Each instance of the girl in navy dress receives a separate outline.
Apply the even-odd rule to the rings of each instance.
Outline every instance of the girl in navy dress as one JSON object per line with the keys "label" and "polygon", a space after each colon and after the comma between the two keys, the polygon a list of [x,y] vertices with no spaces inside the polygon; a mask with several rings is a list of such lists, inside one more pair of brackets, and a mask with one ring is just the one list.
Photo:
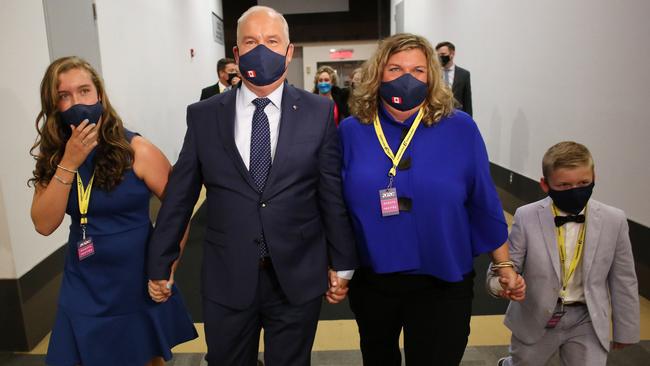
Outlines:
{"label": "girl in navy dress", "polygon": [[46,363],[55,366],[89,365],[94,366],[132,365],[136,366],[164,364],[163,359],[170,360],[172,346],[198,337],[178,291],[165,302],[157,303],[148,297],[145,258],[148,237],[152,227],[149,217],[149,202],[151,195],[162,196],[171,166],[160,150],[143,138],[125,129],[121,120],[110,103],[99,75],[87,62],[77,57],[65,57],[55,61],[49,66],[41,83],[41,110],[36,120],[38,138],[31,151],[37,163],[31,181],[35,187],[31,213],[36,230],[43,235],[49,235],[60,226],[66,213],[71,217],[70,232],[55,324],[51,334]]}
{"label": "girl in navy dress", "polygon": [[359,328],[364,365],[401,366],[399,343],[400,332],[404,330],[404,349],[406,365],[459,365],[468,340],[473,293],[473,257],[488,252],[499,269],[505,291],[523,291],[523,279],[515,273],[509,260],[507,244],[507,226],[496,191],[491,179],[486,149],[478,128],[470,116],[454,108],[453,95],[441,78],[441,67],[429,42],[422,37],[410,34],[397,34],[382,41],[376,53],[365,63],[360,84],[355,87],[351,107],[353,117],[343,120],[339,128],[343,152],[342,176],[344,195],[355,231],[361,264],[350,284],[350,303]]}

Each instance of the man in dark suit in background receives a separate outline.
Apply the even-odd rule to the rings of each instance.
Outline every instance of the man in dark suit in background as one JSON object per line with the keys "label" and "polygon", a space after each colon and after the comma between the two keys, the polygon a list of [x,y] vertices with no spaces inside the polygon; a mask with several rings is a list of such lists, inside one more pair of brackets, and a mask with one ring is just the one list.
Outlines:
{"label": "man in dark suit in background", "polygon": [[234,85],[235,85],[240,81],[235,60],[228,58],[223,58],[218,61],[217,66],[218,82],[215,84],[202,89],[200,100],[206,99],[210,97],[228,90]]}
{"label": "man in dark suit in background", "polygon": [[256,365],[260,330],[264,328],[265,360],[267,365],[309,365],[323,294],[330,303],[340,302],[347,293],[347,284],[357,263],[354,239],[341,191],[340,142],[333,121],[333,101],[291,86],[285,82],[287,66],[292,58],[294,47],[290,42],[287,22],[282,15],[269,7],[255,6],[245,12],[238,21],[235,56],[244,82],[236,90],[190,105],[187,111],[187,130],[182,150],[169,180],[154,232],[150,238],[148,268],[154,295],[169,295],[170,266],[179,257],[179,243],[203,184],[207,190],[207,226],[203,252],[202,277],[203,310],[209,365]]}
{"label": "man in dark suit in background", "polygon": [[446,42],[441,42],[436,45],[436,50],[440,59],[440,62],[443,68],[443,77],[448,86],[450,86],[453,92],[455,98],[460,104],[459,108],[470,115],[473,115],[471,89],[470,72],[454,64],[455,46],[451,42],[445,41]]}

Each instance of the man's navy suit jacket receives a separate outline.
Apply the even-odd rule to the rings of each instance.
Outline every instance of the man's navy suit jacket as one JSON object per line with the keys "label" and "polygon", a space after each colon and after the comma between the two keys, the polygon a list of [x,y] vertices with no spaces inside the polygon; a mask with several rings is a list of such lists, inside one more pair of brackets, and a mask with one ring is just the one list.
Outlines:
{"label": "man's navy suit jacket", "polygon": [[324,294],[327,288],[327,266],[336,270],[349,270],[357,267],[356,249],[348,215],[343,201],[340,172],[341,154],[339,139],[333,119],[333,106],[331,100],[295,88],[285,83],[282,98],[280,127],[276,151],[264,191],[260,195],[236,147],[234,136],[236,89],[190,105],[187,110],[187,130],[182,150],[170,177],[154,231],[150,239],[148,261],[149,279],[168,279],[170,265],[179,255],[179,242],[189,221],[202,186],[206,186],[207,226],[203,248],[202,279],[202,295],[208,299],[232,308],[243,309],[252,304],[257,286],[259,266],[259,242],[262,231],[280,284],[290,304],[301,304]]}

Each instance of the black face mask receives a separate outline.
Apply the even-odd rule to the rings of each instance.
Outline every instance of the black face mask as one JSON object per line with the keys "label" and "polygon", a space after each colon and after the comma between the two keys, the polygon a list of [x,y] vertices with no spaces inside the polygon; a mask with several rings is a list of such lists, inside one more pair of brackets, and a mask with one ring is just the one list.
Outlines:
{"label": "black face mask", "polygon": [[592,194],[595,183],[593,181],[589,186],[579,187],[561,191],[557,191],[550,188],[548,194],[559,209],[570,214],[576,215],[579,214],[586,205]]}
{"label": "black face mask", "polygon": [[440,62],[443,67],[447,64],[448,64],[450,60],[450,56],[448,55],[440,55],[439,58]]}
{"label": "black face mask", "polygon": [[227,81],[228,85],[232,85],[232,80],[236,77],[238,77],[237,73],[228,73],[228,77]]}

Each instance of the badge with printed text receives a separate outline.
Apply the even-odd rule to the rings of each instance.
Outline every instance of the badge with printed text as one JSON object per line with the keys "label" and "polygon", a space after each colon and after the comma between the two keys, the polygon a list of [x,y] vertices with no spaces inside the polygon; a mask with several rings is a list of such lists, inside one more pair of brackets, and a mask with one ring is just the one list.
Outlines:
{"label": "badge with printed text", "polygon": [[397,215],[399,214],[399,207],[397,194],[395,188],[389,188],[385,189],[379,190],[380,201],[381,213],[383,217]]}
{"label": "badge with printed text", "polygon": [[560,321],[562,317],[566,314],[566,311],[562,310],[558,310],[560,311],[555,311],[552,316],[547,323],[545,327],[545,328],[550,329],[551,329],[555,328]]}
{"label": "badge with printed text", "polygon": [[85,237],[87,238],[80,240],[77,244],[78,259],[81,261],[95,254],[94,247],[94,245],[91,237]]}

